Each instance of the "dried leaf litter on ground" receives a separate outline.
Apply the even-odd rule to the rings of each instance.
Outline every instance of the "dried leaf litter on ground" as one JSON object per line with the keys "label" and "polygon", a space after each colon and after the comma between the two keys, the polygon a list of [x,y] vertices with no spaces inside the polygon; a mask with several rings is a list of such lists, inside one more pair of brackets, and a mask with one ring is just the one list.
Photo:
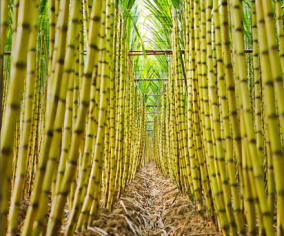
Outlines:
{"label": "dried leaf litter on ground", "polygon": [[165,178],[153,163],[146,165],[140,169],[135,178],[128,186],[118,202],[114,204],[114,211],[109,214],[105,208],[101,208],[100,218],[94,221],[92,227],[89,227],[87,231],[77,234],[81,236],[98,235],[117,235],[122,236],[139,235],[143,236],[166,235],[190,235],[199,236],[220,235],[217,231],[212,221],[206,219],[196,212],[194,204],[189,202],[187,196],[179,193],[178,189],[169,179]]}

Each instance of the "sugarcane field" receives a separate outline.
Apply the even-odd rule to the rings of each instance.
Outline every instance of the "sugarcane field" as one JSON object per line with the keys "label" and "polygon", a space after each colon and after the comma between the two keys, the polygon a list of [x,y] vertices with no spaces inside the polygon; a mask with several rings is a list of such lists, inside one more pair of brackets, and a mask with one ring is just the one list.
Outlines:
{"label": "sugarcane field", "polygon": [[284,0],[0,0],[0,156],[0,236],[243,236],[284,236]]}

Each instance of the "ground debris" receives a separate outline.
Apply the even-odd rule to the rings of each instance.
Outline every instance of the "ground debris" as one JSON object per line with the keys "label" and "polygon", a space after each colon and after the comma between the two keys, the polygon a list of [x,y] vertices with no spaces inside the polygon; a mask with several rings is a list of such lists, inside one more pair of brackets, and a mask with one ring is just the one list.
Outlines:
{"label": "ground debris", "polygon": [[153,163],[151,163],[141,168],[136,177],[128,186],[118,202],[114,206],[113,212],[108,213],[106,209],[102,208],[100,214],[100,219],[93,221],[93,226],[82,232],[76,235],[85,236],[95,235],[96,236],[107,235],[130,236],[130,235],[147,236],[161,235],[168,236],[180,236],[184,235],[195,236],[202,236],[219,235],[213,222],[205,218],[196,212],[194,204],[189,202],[188,198],[185,194],[180,194],[176,186],[168,179],[163,176]]}

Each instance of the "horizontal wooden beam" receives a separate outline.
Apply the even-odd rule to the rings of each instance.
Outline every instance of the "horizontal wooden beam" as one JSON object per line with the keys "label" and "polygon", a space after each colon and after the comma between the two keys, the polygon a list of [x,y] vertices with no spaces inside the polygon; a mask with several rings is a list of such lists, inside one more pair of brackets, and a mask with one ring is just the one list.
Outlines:
{"label": "horizontal wooden beam", "polygon": [[146,107],[157,107],[157,105],[146,105]]}
{"label": "horizontal wooden beam", "polygon": [[[172,50],[170,49],[167,49],[163,50],[145,50],[145,54],[148,55],[170,55],[172,54]],[[144,55],[143,51],[137,50],[133,50],[129,52],[129,55],[132,56],[142,56]],[[184,50],[180,50],[182,51],[183,54],[184,52]]]}
{"label": "horizontal wooden beam", "polygon": [[135,82],[144,81],[166,81],[169,79],[134,79]]}
{"label": "horizontal wooden beam", "polygon": [[[172,50],[170,49],[166,49],[164,50],[146,50],[146,55],[170,55],[172,54]],[[129,51],[129,56],[142,56],[144,55],[142,50],[131,50],[133,51]],[[245,53],[251,53],[254,51],[251,49],[244,49]],[[5,50],[4,55],[11,55],[11,51],[6,51]],[[185,50],[181,50],[181,53],[184,54]],[[281,7],[284,8],[284,5]]]}
{"label": "horizontal wooden beam", "polygon": [[[157,55],[172,55],[172,50],[170,49],[167,49],[163,50],[145,50],[145,54],[148,55],[152,55],[156,56]],[[142,50],[131,50],[133,51],[129,51],[129,56],[143,56],[144,54]],[[244,52],[247,53],[251,53],[254,51],[251,49],[245,49]],[[181,53],[184,54],[185,50],[181,50]]]}

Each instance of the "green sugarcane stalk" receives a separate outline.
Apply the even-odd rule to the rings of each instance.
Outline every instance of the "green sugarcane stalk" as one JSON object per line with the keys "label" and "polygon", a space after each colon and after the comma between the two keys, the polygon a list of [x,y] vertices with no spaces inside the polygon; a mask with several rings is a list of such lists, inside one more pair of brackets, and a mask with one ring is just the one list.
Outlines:
{"label": "green sugarcane stalk", "polygon": [[67,90],[73,88],[73,80],[70,79],[70,74],[75,65],[74,61],[72,59],[72,54],[76,59],[76,54],[74,50],[79,43],[73,35],[76,35],[79,30],[80,13],[81,3],[79,0],[75,0],[77,1],[72,2],[71,9],[71,22],[68,33],[67,38],[67,48],[65,56],[65,62],[63,72],[62,83],[60,88],[59,99],[54,126],[53,137],[50,148],[51,150],[49,153],[46,170],[46,175],[44,176],[43,185],[41,190],[41,194],[39,200],[39,206],[37,214],[33,228],[33,235],[39,235],[39,233],[45,231],[45,215],[47,214],[47,210],[46,206],[49,200],[48,195],[51,189],[53,177],[56,173],[59,160],[60,152],[60,141],[62,137],[62,126],[64,122],[64,115],[66,108],[66,98]]}
{"label": "green sugarcane stalk", "polygon": [[12,169],[12,156],[16,123],[20,110],[21,98],[24,86],[24,81],[26,74],[27,58],[29,39],[34,13],[29,11],[33,8],[32,2],[24,2],[19,8],[20,16],[17,23],[18,31],[16,40],[14,42],[14,53],[12,60],[10,83],[9,91],[7,97],[7,105],[2,125],[1,146],[1,175],[0,179],[1,185],[0,200],[1,204],[0,227],[0,234],[5,235],[7,227],[7,217],[9,206],[9,197],[11,189],[8,172]]}
{"label": "green sugarcane stalk", "polygon": [[242,104],[244,112],[244,121],[247,132],[249,147],[250,156],[253,168],[253,172],[260,206],[262,212],[263,218],[263,222],[267,235],[273,235],[272,219],[271,214],[269,210],[267,205],[263,179],[264,179],[264,175],[262,167],[260,161],[262,158],[257,151],[255,139],[255,133],[253,127],[253,123],[251,110],[249,102],[249,93],[247,83],[247,79],[245,62],[244,57],[244,48],[243,31],[241,23],[241,17],[242,13],[241,9],[242,3],[238,0],[231,0],[230,2],[232,5],[232,19],[234,23],[233,40],[234,45],[235,43],[236,55],[236,61],[238,65],[238,74],[240,82],[240,101]]}
{"label": "green sugarcane stalk", "polygon": [[30,201],[32,204],[29,206],[27,214],[22,233],[22,235],[31,235],[33,224],[38,208],[38,202],[40,197],[40,193],[42,185],[46,171],[46,167],[48,159],[49,150],[52,140],[53,128],[57,105],[58,105],[58,98],[60,90],[60,83],[62,79],[62,72],[63,70],[62,61],[64,61],[67,27],[68,16],[69,12],[68,1],[62,1],[61,4],[60,20],[58,21],[55,44],[54,49],[54,53],[52,65],[52,70],[49,81],[51,87],[49,91],[46,108],[46,121],[43,140],[43,144],[40,155],[38,167],[39,171],[37,171],[33,191],[32,197]]}
{"label": "green sugarcane stalk", "polygon": [[[269,57],[271,68],[271,73],[275,91],[277,108],[279,113],[281,133],[284,134],[284,90],[283,83],[284,77],[282,77],[281,62],[281,58],[279,55],[277,48],[277,35],[274,28],[275,24],[275,20],[273,16],[273,8],[272,3],[264,1],[259,1],[262,6],[265,19],[265,28],[267,36],[267,45],[269,52]],[[268,129],[271,141],[272,159],[274,170],[274,174],[277,196],[277,207],[278,234],[284,233],[284,195],[282,194],[284,191],[284,181],[282,181],[282,169],[284,165],[284,157],[283,152],[280,141],[278,128],[274,124],[273,128],[269,126],[273,124],[269,124]],[[269,114],[275,114],[272,110],[268,110],[269,108],[274,109],[274,107],[270,101],[267,103],[272,107],[267,107],[267,114],[270,122],[276,118],[270,118]],[[282,57],[283,50],[282,46],[283,42],[283,38],[280,38],[280,54]]]}
{"label": "green sugarcane stalk", "polygon": [[80,97],[80,103],[75,125],[74,130],[72,136],[71,147],[69,155],[63,180],[59,192],[56,194],[53,205],[57,207],[52,208],[51,215],[48,224],[47,231],[47,235],[56,235],[61,225],[61,221],[63,210],[67,199],[67,195],[70,190],[72,179],[73,181],[73,173],[77,166],[77,160],[80,144],[85,127],[85,120],[87,111],[90,101],[90,87],[92,75],[93,68],[93,64],[95,59],[98,55],[97,51],[98,33],[100,30],[101,13],[101,9],[102,1],[96,1],[93,3],[92,14],[90,24],[90,28],[88,44],[87,57],[82,80],[82,87]]}
{"label": "green sugarcane stalk", "polygon": [[23,197],[23,191],[24,183],[26,172],[26,165],[28,154],[29,143],[32,125],[33,101],[35,88],[34,87],[36,75],[36,49],[38,29],[37,27],[38,9],[38,1],[33,3],[33,16],[35,20],[32,25],[28,50],[27,67],[27,71],[26,88],[24,100],[24,109],[23,126],[22,130],[23,134],[20,140],[16,174],[15,185],[13,189],[10,208],[9,213],[9,221],[8,234],[13,234],[17,231],[19,211],[19,207]]}

